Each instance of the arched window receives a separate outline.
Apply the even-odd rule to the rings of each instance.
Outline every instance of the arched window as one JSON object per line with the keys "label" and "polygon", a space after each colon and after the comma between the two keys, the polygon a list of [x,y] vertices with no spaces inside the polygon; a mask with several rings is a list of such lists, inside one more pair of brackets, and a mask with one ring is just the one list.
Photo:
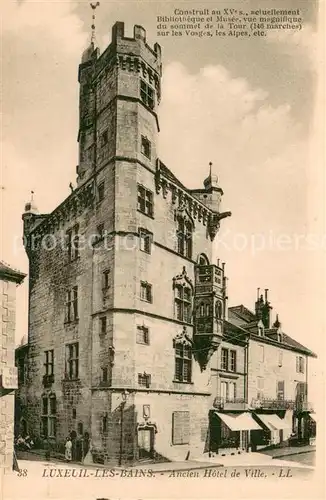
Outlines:
{"label": "arched window", "polygon": [[197,260],[198,264],[198,265],[202,266],[206,266],[210,265],[209,261],[206,255],[204,254],[200,254]]}
{"label": "arched window", "polygon": [[179,321],[183,321],[187,323],[191,323],[191,305],[192,293],[190,288],[182,285],[176,286],[175,305],[175,309],[176,317]]}

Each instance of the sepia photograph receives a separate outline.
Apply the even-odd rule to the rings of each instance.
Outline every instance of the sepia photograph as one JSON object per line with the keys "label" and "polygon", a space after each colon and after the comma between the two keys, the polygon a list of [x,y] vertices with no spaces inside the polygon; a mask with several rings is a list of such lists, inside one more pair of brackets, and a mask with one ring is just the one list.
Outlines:
{"label": "sepia photograph", "polygon": [[325,231],[323,135],[324,131],[324,7],[316,0],[184,0],[58,1],[4,0],[1,7],[1,118],[0,190],[1,208],[0,283],[1,287],[0,398],[0,490],[2,499],[87,499],[91,500],[181,498],[325,498],[323,429],[325,418],[324,355]]}

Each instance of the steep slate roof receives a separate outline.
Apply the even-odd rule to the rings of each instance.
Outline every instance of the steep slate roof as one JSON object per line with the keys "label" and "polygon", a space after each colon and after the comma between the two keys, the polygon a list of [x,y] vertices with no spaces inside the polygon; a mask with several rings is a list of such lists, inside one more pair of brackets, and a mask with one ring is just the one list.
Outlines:
{"label": "steep slate roof", "polygon": [[0,279],[4,279],[6,280],[15,282],[19,284],[23,281],[26,276],[26,274],[22,273],[16,269],[15,269],[11,267],[6,263],[2,261],[0,261]]}
{"label": "steep slate roof", "polygon": [[159,161],[160,165],[160,169],[163,175],[172,182],[180,187],[186,191],[189,191],[189,189],[184,186],[179,180],[166,165],[161,162],[161,160]]}
{"label": "steep slate roof", "polygon": [[[258,326],[257,328],[258,321],[254,313],[241,304],[240,306],[236,306],[228,308],[228,315],[229,323],[232,323],[236,327],[240,328],[254,339],[262,342],[266,342],[275,344],[276,341],[268,337],[269,332],[271,334],[275,333],[279,329],[273,328],[266,330],[267,335],[264,337],[257,335],[254,330],[258,333]],[[307,348],[283,332],[282,333],[282,342],[278,342],[276,343],[281,347],[288,347],[294,350],[305,354],[312,357],[317,357],[317,355]]]}

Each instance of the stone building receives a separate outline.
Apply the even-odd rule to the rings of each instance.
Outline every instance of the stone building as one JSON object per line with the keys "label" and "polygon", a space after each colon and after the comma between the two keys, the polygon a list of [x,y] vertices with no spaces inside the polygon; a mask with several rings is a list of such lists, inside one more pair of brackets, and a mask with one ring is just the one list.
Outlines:
{"label": "stone building", "polygon": [[39,442],[49,439],[53,446],[62,446],[67,435],[73,433],[75,458],[84,457],[91,444],[94,460],[109,462],[151,457],[183,459],[189,454],[203,453],[207,439],[209,410],[212,404],[210,367],[216,362],[216,353],[223,336],[226,302],[226,280],[223,266],[212,263],[212,243],[219,229],[220,220],[231,214],[219,211],[223,192],[211,170],[202,188],[188,190],[157,157],[156,145],[159,128],[158,107],[161,95],[162,62],[160,45],[147,45],[145,29],[135,25],[133,38],[125,37],[123,22],[113,25],[111,43],[101,56],[92,43],[84,53],[79,68],[80,97],[79,148],[79,164],[77,168],[77,189],[50,214],[39,214],[33,201],[27,204],[23,215],[26,246],[30,266],[29,331],[27,361],[26,400],[28,432]]}
{"label": "stone building", "polygon": [[21,413],[17,419],[37,443],[50,442],[53,447],[62,448],[67,434],[72,435],[74,459],[81,460],[91,448],[93,461],[109,463],[159,459],[180,460],[209,451],[230,450],[247,451],[254,433],[263,431],[264,424],[255,417],[248,402],[255,397],[256,374],[249,375],[250,370],[258,370],[252,357],[253,345],[258,341],[271,348],[279,345],[267,328],[261,337],[250,330],[257,313],[244,317],[232,307],[228,316],[225,264],[213,263],[213,243],[221,222],[231,212],[221,212],[222,189],[211,167],[203,188],[187,189],[157,156],[158,108],[161,96],[162,63],[160,45],[147,45],[145,29],[135,25],[132,39],[125,36],[123,23],[117,22],[112,29],[112,42],[101,55],[92,42],[83,54],[79,70],[80,97],[79,144],[79,164],[77,168],[77,187],[51,214],[40,214],[33,200],[27,204],[23,215],[26,250],[29,258],[30,275],[28,346],[20,350],[16,357],[26,360],[25,382],[19,393]]}
{"label": "stone building", "polygon": [[25,275],[1,261],[0,262],[0,283],[1,305],[1,321],[0,344],[0,468],[4,468],[4,470],[11,470],[13,463],[14,425],[14,390],[18,388],[17,372],[15,365],[15,325],[16,303],[16,287],[23,282]]}

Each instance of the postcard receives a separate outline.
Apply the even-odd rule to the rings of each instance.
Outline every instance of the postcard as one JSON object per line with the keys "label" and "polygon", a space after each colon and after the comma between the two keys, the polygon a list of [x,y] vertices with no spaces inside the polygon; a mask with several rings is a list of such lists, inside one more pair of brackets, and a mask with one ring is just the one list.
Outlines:
{"label": "postcard", "polygon": [[2,499],[94,499],[325,498],[323,427],[324,416],[324,257],[325,253],[323,148],[324,106],[323,6],[317,0],[99,1],[7,0],[2,4],[1,248],[0,273],[2,321],[0,368],[0,455]]}

